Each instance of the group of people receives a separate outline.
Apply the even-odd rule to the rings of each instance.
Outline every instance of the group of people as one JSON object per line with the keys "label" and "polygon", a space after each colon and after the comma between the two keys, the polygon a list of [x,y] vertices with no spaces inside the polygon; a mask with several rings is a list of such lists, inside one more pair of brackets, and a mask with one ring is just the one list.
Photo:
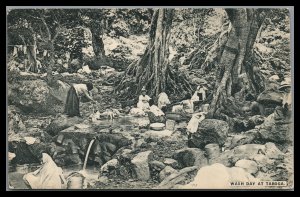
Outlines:
{"label": "group of people", "polygon": [[165,114],[170,105],[172,108],[171,112],[179,114],[190,119],[187,127],[187,131],[189,134],[193,133],[197,131],[198,125],[202,120],[204,120],[208,110],[209,104],[202,105],[199,109],[195,110],[195,104],[199,102],[202,103],[206,98],[206,92],[208,89],[203,85],[199,85],[195,92],[192,96],[188,94],[184,97],[182,101],[172,104],[169,99],[167,94],[165,92],[161,92],[158,96],[157,101],[157,105],[154,104],[154,100],[149,97],[146,93],[145,86],[141,91],[137,105],[137,108],[132,108],[131,111],[132,114],[143,115],[148,115],[150,123],[165,123],[166,119]]}

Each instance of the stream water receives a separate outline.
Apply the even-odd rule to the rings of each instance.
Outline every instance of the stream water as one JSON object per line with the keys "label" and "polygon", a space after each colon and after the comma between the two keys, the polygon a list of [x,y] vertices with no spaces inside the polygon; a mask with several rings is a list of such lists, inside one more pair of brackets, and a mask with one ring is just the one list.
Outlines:
{"label": "stream water", "polygon": [[119,127],[123,128],[138,126],[140,122],[149,120],[148,119],[148,117],[138,117],[130,116],[126,115],[128,116],[122,116],[118,118],[114,119],[110,120],[112,119],[97,120],[94,124],[106,126]]}

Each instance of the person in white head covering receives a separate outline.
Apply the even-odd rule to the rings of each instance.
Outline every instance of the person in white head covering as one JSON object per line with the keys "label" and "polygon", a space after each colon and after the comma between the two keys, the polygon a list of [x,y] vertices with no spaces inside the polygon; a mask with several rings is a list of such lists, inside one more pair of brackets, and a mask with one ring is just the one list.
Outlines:
{"label": "person in white head covering", "polygon": [[63,172],[61,168],[57,166],[50,156],[46,153],[42,153],[42,166],[38,169],[35,171],[24,175],[23,179],[26,184],[32,189],[64,189],[64,188],[66,181],[63,175]]}
{"label": "person in white head covering", "polygon": [[141,91],[142,95],[139,96],[139,100],[137,104],[137,108],[142,109],[143,111],[151,109],[150,108],[149,101],[151,98],[147,95],[146,94],[146,90],[144,86]]}
{"label": "person in white head covering", "polygon": [[193,102],[196,101],[204,101],[206,98],[206,91],[208,90],[205,86],[201,85],[199,86],[198,86],[194,94],[191,99]]}
{"label": "person in white head covering", "polygon": [[158,107],[159,109],[163,109],[165,107],[169,104],[170,104],[170,101],[167,94],[165,92],[161,92],[158,96]]}

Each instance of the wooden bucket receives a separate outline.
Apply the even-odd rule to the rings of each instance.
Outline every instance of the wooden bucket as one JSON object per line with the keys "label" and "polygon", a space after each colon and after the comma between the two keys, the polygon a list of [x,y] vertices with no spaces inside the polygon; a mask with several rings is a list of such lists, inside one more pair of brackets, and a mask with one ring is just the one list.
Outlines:
{"label": "wooden bucket", "polygon": [[83,175],[79,173],[75,172],[73,173],[72,173],[68,176],[67,181],[67,189],[83,189],[84,183],[84,179],[85,179]]}
{"label": "wooden bucket", "polygon": [[171,131],[175,131],[174,130],[176,124],[176,121],[174,120],[167,120],[166,123],[166,129]]}

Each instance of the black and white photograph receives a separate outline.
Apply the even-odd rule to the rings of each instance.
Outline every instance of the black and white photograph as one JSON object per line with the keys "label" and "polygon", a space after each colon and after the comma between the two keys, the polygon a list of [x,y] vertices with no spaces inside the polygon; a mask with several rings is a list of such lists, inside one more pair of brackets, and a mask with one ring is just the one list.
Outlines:
{"label": "black and white photograph", "polygon": [[294,190],[294,17],[294,7],[261,7],[239,6],[233,7],[184,6],[112,7],[6,6],[6,80],[7,92],[6,191],[27,190],[199,190]]}

